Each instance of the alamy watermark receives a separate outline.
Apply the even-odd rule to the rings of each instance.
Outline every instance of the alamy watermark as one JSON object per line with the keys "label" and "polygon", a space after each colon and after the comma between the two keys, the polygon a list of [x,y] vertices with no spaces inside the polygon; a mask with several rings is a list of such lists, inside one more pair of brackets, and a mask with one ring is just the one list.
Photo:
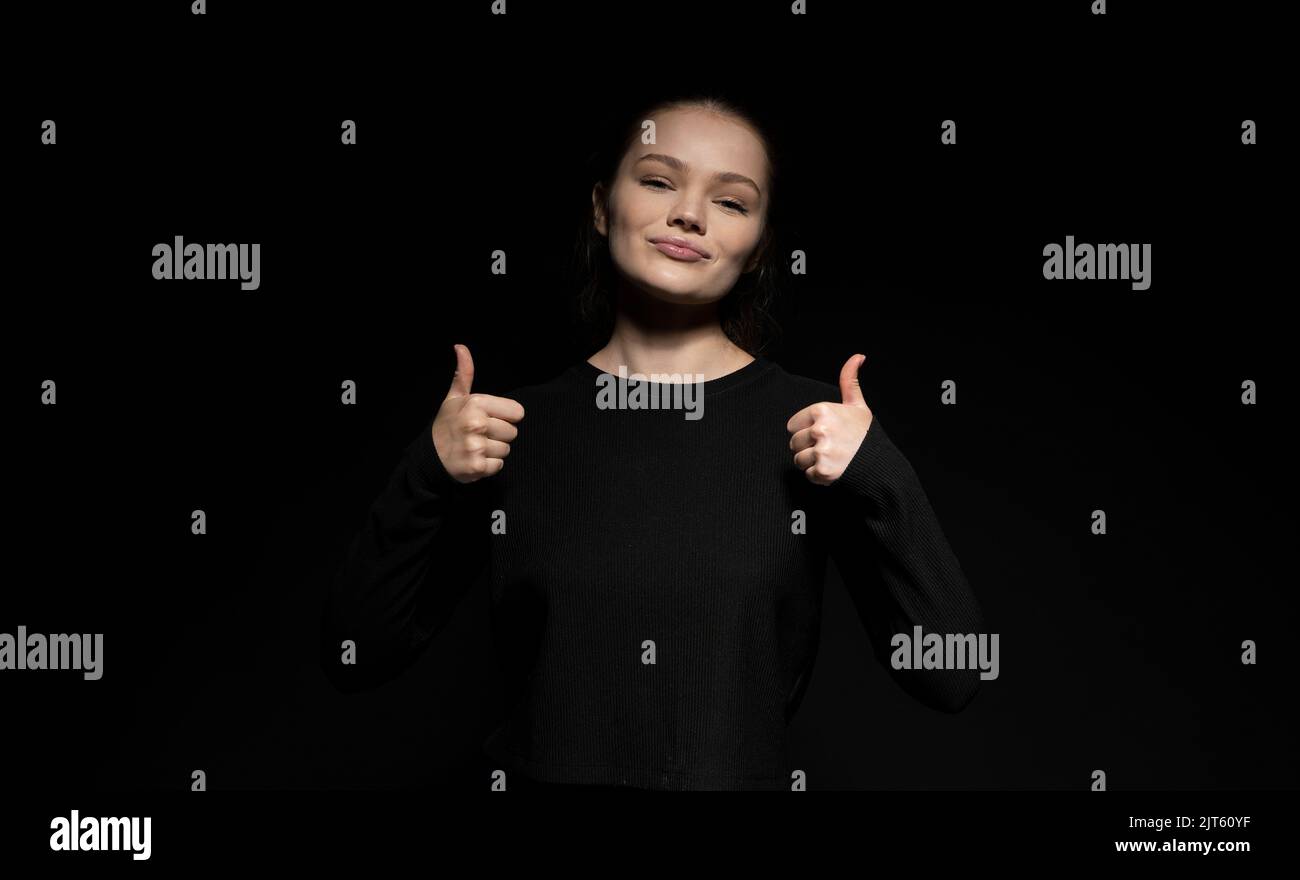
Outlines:
{"label": "alamy watermark", "polygon": [[913,626],[913,634],[895,633],[891,639],[891,645],[896,649],[890,658],[893,669],[981,669],[980,680],[992,680],[998,677],[998,656],[999,634],[950,633],[946,634],[930,633],[923,635],[921,626]]}
{"label": "alamy watermark", "polygon": [[181,236],[175,236],[173,245],[159,243],[152,248],[152,256],[157,258],[153,265],[153,278],[160,280],[180,280],[185,279],[212,280],[239,279],[243,290],[256,290],[260,284],[260,244],[185,244]]}
{"label": "alamy watermark", "polygon": [[1104,243],[1095,246],[1087,243],[1075,244],[1074,236],[1067,234],[1064,246],[1053,242],[1046,245],[1043,250],[1044,257],[1043,276],[1049,280],[1132,280],[1131,289],[1147,290],[1151,283],[1151,243],[1122,244]]}
{"label": "alamy watermark", "polygon": [[130,851],[134,860],[148,860],[151,855],[151,817],[80,817],[78,810],[70,810],[70,817],[55,817],[51,822],[50,849],[54,851],[76,852],[81,851]]}
{"label": "alamy watermark", "polygon": [[619,365],[617,375],[605,372],[596,378],[596,404],[598,409],[684,409],[684,418],[688,420],[702,419],[704,404],[704,374],[658,373],[643,374],[637,373],[628,374],[626,365]]}
{"label": "alamy watermark", "polygon": [[16,635],[0,632],[0,670],[84,670],[83,679],[99,680],[103,673],[103,634],[50,634],[28,633],[25,626],[19,626]]}

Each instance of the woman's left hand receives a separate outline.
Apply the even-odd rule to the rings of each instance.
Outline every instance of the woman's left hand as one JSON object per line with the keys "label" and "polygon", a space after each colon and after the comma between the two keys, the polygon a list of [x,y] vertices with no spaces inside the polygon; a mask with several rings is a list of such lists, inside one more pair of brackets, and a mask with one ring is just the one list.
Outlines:
{"label": "woman's left hand", "polygon": [[855,354],[843,365],[839,380],[842,403],[818,402],[802,409],[788,420],[787,430],[793,434],[790,443],[795,463],[810,481],[819,485],[830,485],[842,475],[867,434],[873,417],[862,395],[857,376],[858,369],[865,359],[865,355]]}

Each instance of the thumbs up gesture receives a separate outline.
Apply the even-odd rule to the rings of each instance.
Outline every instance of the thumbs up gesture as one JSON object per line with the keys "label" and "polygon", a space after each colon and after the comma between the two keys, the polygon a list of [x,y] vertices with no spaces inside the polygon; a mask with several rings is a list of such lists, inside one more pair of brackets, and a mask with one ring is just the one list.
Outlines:
{"label": "thumbs up gesture", "polygon": [[518,432],[514,424],[524,418],[524,409],[517,401],[507,398],[471,392],[474,370],[473,360],[467,347],[459,344],[454,346],[457,358],[457,369],[446,397],[440,407],[431,428],[435,449],[446,471],[459,483],[470,483],[499,472]]}
{"label": "thumbs up gesture", "polygon": [[865,359],[865,355],[855,354],[842,366],[839,381],[842,403],[818,402],[804,408],[791,417],[786,428],[792,434],[790,446],[796,464],[815,485],[830,485],[842,475],[867,434],[873,417],[862,395],[857,376],[858,369]]}

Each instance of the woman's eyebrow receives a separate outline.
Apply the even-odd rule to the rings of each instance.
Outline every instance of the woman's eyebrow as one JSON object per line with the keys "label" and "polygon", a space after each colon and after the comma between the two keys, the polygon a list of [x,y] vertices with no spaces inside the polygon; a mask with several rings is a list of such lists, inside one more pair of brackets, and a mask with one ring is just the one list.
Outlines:
{"label": "woman's eyebrow", "polygon": [[[689,168],[688,164],[675,157],[663,154],[650,153],[640,156],[634,164],[648,160],[657,160],[681,173],[687,173]],[[713,181],[744,184],[753,188],[761,197],[762,193],[757,184],[747,176],[734,172],[718,172],[713,175]]]}

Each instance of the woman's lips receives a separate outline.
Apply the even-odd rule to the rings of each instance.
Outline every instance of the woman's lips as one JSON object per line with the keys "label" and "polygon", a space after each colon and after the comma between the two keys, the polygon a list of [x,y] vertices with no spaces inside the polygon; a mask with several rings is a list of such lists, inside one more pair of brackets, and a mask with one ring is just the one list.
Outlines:
{"label": "woman's lips", "polygon": [[699,261],[705,258],[698,252],[689,248],[677,246],[665,241],[658,242],[652,242],[653,246],[665,254],[672,258],[684,261]]}

